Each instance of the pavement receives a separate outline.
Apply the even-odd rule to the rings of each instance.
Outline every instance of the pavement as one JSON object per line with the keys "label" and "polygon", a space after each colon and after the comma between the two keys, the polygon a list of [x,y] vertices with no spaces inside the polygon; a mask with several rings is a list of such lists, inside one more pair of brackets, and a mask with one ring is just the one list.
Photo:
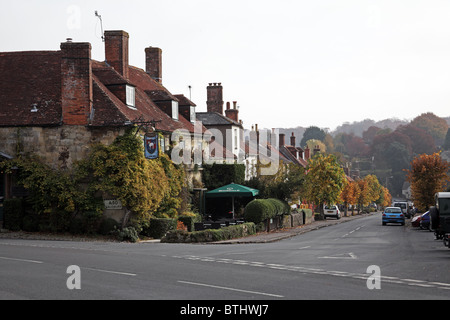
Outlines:
{"label": "pavement", "polygon": [[[377,212],[373,213],[345,217],[343,216],[339,219],[329,218],[325,220],[314,221],[308,224],[293,228],[280,229],[269,232],[262,232],[255,235],[233,239],[206,243],[209,244],[239,244],[262,243],[266,243],[275,242],[302,234],[308,232],[337,224],[344,223],[370,215],[377,214]],[[0,232],[0,238],[16,239],[39,240],[70,241],[105,241],[110,242],[115,240],[107,237],[92,237],[68,235],[43,234],[41,233],[11,232],[2,229]],[[138,242],[140,243],[159,243],[160,239],[156,239],[152,240],[144,240]]]}
{"label": "pavement", "polygon": [[262,243],[266,243],[275,242],[302,234],[308,232],[337,224],[344,223],[371,215],[377,214],[378,212],[373,213],[365,214],[354,215],[356,216],[341,217],[341,219],[327,218],[329,219],[323,220],[313,221],[312,223],[293,228],[288,228],[276,230],[275,231],[259,233],[255,235],[246,237],[227,240],[209,243],[212,244],[239,244]]}

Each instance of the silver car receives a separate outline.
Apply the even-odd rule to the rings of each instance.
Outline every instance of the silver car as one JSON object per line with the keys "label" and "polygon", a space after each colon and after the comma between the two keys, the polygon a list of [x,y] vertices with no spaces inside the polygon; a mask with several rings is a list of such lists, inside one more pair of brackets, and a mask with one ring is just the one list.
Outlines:
{"label": "silver car", "polygon": [[341,218],[341,214],[339,209],[337,205],[325,205],[324,208],[324,216],[325,218],[329,217],[333,217],[337,219],[339,219]]}

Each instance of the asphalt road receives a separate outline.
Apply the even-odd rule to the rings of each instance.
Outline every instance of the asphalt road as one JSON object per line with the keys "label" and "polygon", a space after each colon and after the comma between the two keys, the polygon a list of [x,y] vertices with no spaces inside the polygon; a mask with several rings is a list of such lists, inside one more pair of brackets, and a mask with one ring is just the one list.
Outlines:
{"label": "asphalt road", "polygon": [[[123,243],[15,240],[0,239],[0,299],[87,299],[190,300],[227,300],[231,301],[266,300],[372,300],[377,299],[400,300],[450,299],[450,251],[428,231],[422,231],[399,225],[382,226],[380,213],[359,219],[313,231],[274,243],[223,245],[201,244]],[[79,266],[79,273],[68,272],[68,266]],[[69,289],[68,287],[80,284],[80,289]]]}

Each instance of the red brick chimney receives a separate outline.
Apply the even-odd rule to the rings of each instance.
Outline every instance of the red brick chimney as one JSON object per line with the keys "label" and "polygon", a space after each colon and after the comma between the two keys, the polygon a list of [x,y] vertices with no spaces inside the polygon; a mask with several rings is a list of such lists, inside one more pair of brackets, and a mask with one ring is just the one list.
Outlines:
{"label": "red brick chimney", "polygon": [[284,146],[285,144],[285,134],[281,133],[279,135],[279,146],[280,148]]}
{"label": "red brick chimney", "polygon": [[295,148],[295,144],[296,140],[295,142],[296,139],[294,135],[294,132],[292,132],[292,134],[290,138],[290,142],[291,146],[294,146]]}
{"label": "red brick chimney", "polygon": [[310,150],[307,146],[304,151],[305,151],[305,160],[309,160],[310,156]]}
{"label": "red brick chimney", "polygon": [[153,47],[149,47],[145,49],[146,57],[146,72],[155,80],[160,83],[162,83],[162,50],[159,48]]}
{"label": "red brick chimney", "polygon": [[60,44],[61,52],[61,80],[62,100],[61,100],[63,123],[66,125],[88,125],[93,103],[92,65],[91,56],[91,43],[74,43],[69,40]]}
{"label": "red brick chimney", "polygon": [[210,83],[208,87],[207,88],[207,112],[216,112],[222,114],[223,114],[223,103],[224,105],[223,96],[223,88],[221,84],[222,83]]}
{"label": "red brick chimney", "polygon": [[111,66],[126,79],[129,79],[129,36],[127,32],[123,31],[105,31],[105,52],[106,62]]}
{"label": "red brick chimney", "polygon": [[239,122],[238,117],[239,111],[237,108],[237,103],[235,100],[233,103],[233,108],[230,108],[230,105],[228,101],[227,104],[227,108],[225,111],[226,117],[237,122]]}

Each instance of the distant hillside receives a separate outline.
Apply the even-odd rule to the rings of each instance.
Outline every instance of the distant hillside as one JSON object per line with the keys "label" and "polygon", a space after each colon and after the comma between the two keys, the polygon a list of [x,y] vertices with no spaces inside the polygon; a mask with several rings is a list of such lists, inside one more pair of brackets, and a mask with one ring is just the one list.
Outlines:
{"label": "distant hillside", "polygon": [[389,128],[394,131],[398,126],[408,124],[411,120],[402,120],[394,118],[392,119],[387,119],[379,121],[375,121],[370,119],[366,119],[362,121],[358,121],[351,123],[347,122],[339,126],[330,134],[334,135],[341,133],[353,134],[357,136],[362,137],[363,132],[367,130],[369,127],[374,126],[378,127],[382,129]]}
{"label": "distant hillside", "polygon": [[[345,133],[350,134],[352,133],[357,136],[362,137],[363,132],[367,130],[369,127],[374,126],[378,127],[382,129],[389,128],[394,132],[399,125],[405,125],[410,124],[411,120],[392,118],[393,119],[388,119],[376,121],[370,119],[366,119],[362,121],[356,121],[352,123],[347,122],[337,127],[334,131],[330,132],[331,136],[335,136],[340,133]],[[299,126],[294,128],[278,128],[279,132],[285,134],[286,138],[286,144],[290,144],[290,138],[293,132],[296,139],[296,146],[300,146],[301,141],[304,133],[307,128]],[[450,127],[450,117],[445,117],[442,119],[446,120]],[[269,130],[268,128],[263,130]]]}
{"label": "distant hillside", "polygon": [[443,119],[447,121],[447,122],[450,127],[450,117],[444,117]]}

